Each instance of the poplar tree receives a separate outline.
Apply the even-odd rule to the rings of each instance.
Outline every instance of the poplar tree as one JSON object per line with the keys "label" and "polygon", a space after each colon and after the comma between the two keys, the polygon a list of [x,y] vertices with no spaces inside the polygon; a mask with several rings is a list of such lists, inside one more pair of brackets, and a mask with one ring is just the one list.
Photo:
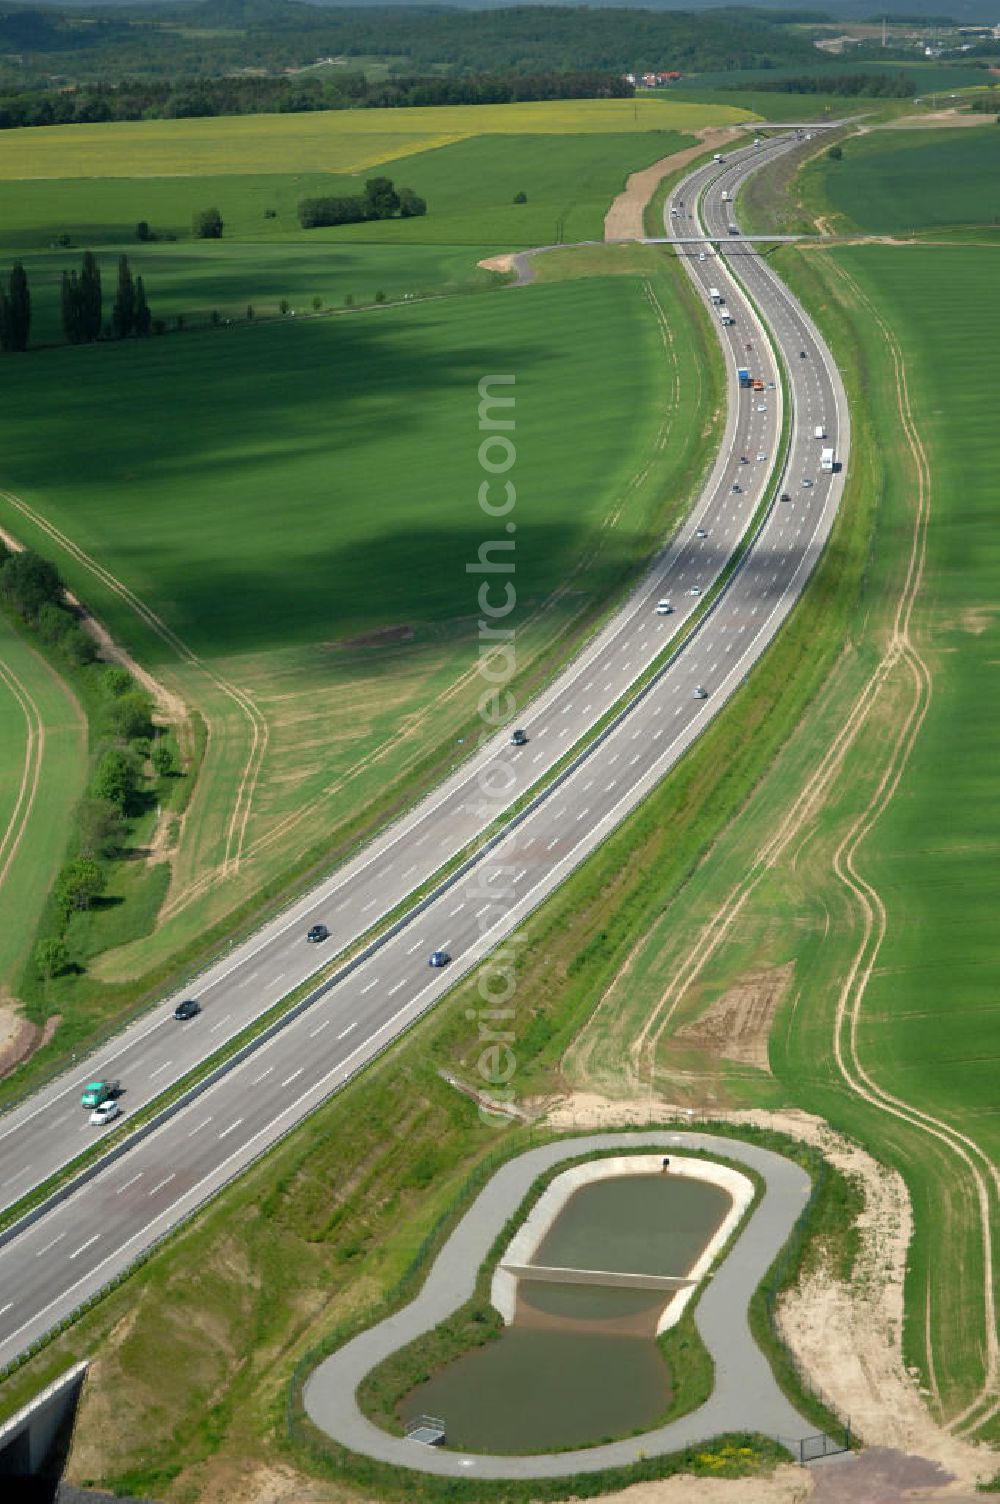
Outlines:
{"label": "poplar tree", "polygon": [[100,337],[102,326],[102,294],[100,270],[92,253],[88,251],[84,255],[79,281],[80,315],[81,340],[86,341],[94,341]]}
{"label": "poplar tree", "polygon": [[22,352],[27,349],[30,326],[30,294],[27,277],[22,264],[19,260],[13,264],[6,289],[0,288],[0,346],[4,351]]}
{"label": "poplar tree", "polygon": [[127,337],[133,332],[135,326],[136,300],[135,289],[127,256],[123,254],[119,257],[117,291],[112,313],[112,326],[115,337],[120,340]]}
{"label": "poplar tree", "polygon": [[151,323],[151,313],[146,300],[143,279],[141,275],[135,279],[134,331],[137,336],[144,337],[150,335]]}

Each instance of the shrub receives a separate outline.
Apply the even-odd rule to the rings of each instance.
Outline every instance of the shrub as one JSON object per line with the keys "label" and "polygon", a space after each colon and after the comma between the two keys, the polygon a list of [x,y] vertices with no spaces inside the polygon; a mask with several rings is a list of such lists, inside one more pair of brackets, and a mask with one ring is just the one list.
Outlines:
{"label": "shrub", "polygon": [[224,225],[220,212],[216,207],[199,211],[192,217],[193,232],[197,238],[222,238]]}

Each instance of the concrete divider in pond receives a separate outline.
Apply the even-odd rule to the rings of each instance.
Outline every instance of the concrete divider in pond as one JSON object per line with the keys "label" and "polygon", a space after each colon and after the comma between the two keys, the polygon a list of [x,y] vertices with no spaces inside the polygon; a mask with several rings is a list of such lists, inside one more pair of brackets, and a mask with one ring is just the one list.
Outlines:
{"label": "concrete divider in pond", "polygon": [[[515,1318],[518,1278],[546,1278],[530,1266],[539,1247],[568,1201],[578,1190],[601,1181],[628,1176],[661,1176],[667,1163],[671,1179],[703,1181],[720,1188],[730,1196],[730,1208],[690,1269],[677,1270],[672,1287],[681,1291],[664,1310],[657,1328],[658,1334],[676,1324],[720,1249],[725,1246],[754,1197],[753,1181],[730,1166],[706,1160],[645,1153],[593,1160],[571,1167],[553,1180],[539,1199],[512,1240],[494,1275],[491,1287],[491,1302],[509,1325]],[[625,1285],[627,1281],[606,1279],[602,1282]],[[657,1288],[651,1283],[643,1288]]]}
{"label": "concrete divider in pond", "polygon": [[[652,1129],[646,1132],[596,1134],[560,1140],[527,1152],[502,1167],[485,1186],[437,1255],[416,1298],[407,1306],[351,1340],[317,1367],[304,1387],[304,1406],[313,1423],[343,1446],[391,1465],[451,1477],[513,1478],[556,1477],[625,1466],[641,1458],[666,1454],[724,1433],[751,1431],[795,1443],[816,1431],[783,1396],[764,1357],[751,1337],[746,1313],[751,1296],[791,1232],[809,1196],[810,1178],[799,1165],[759,1146],[723,1136]],[[746,1164],[764,1179],[764,1192],[738,1239],[707,1285],[695,1312],[695,1322],[715,1364],[715,1389],[705,1404],[690,1414],[638,1436],[587,1448],[526,1456],[473,1454],[428,1447],[382,1430],[361,1413],[356,1400],[357,1386],[377,1364],[438,1324],[472,1296],[478,1270],[504,1227],[540,1176],[582,1154],[615,1150],[669,1153],[671,1158],[682,1145]]]}

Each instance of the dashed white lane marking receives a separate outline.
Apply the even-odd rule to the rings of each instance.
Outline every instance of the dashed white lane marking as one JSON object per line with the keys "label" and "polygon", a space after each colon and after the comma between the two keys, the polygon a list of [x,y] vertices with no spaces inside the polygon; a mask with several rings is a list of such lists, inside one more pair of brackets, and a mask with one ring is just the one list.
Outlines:
{"label": "dashed white lane marking", "polygon": [[72,1260],[78,1257],[100,1239],[100,1233],[95,1233],[68,1257]]}
{"label": "dashed white lane marking", "polygon": [[116,1195],[121,1195],[140,1179],[143,1177],[144,1172],[140,1171],[134,1175],[116,1191]]}

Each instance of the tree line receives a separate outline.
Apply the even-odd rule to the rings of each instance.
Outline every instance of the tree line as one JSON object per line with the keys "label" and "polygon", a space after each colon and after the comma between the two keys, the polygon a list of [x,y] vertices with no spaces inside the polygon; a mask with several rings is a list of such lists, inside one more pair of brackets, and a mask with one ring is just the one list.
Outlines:
{"label": "tree line", "polygon": [[336,225],[394,218],[397,214],[402,218],[423,216],[427,211],[426,201],[409,188],[402,185],[397,192],[389,177],[380,176],[366,181],[364,194],[347,196],[326,196],[305,198],[298,204],[298,217],[303,228],[327,227]]}
{"label": "tree line", "polygon": [[[832,75],[808,75],[797,77],[783,77],[779,80],[753,81],[753,91],[831,95],[841,97],[909,98],[917,92],[918,86],[911,77],[894,72],[890,73],[859,73]],[[747,85],[738,85],[742,90]]]}
{"label": "tree line", "polygon": [[0,14],[0,54],[18,53],[27,72],[40,82],[57,69],[67,78],[137,79],[221,78],[248,68],[274,74],[307,66],[324,57],[401,59],[396,72],[424,76],[445,67],[453,74],[519,73],[531,74],[581,70],[608,72],[679,69],[685,72],[801,65],[817,60],[809,37],[786,23],[818,20],[816,13],[777,14],[740,8],[716,13],[546,5],[477,10],[401,6],[327,7],[273,0],[209,0],[205,4],[130,10],[93,7]]}
{"label": "tree line", "polygon": [[448,104],[500,104],[520,101],[577,98],[630,97],[634,90],[622,77],[598,70],[578,70],[554,73],[490,73],[444,78],[405,75],[371,82],[361,74],[338,75],[335,82],[314,76],[299,80],[260,77],[187,80],[172,84],[154,82],[110,84],[0,96],[0,129],[109,121],[114,122],[158,118],[195,118],[262,113],[291,113],[359,108],[421,107]]}
{"label": "tree line", "polygon": [[5,288],[0,281],[0,349],[6,352],[22,352],[27,349],[31,319],[31,300],[27,275],[21,262],[17,261],[13,265]]}
{"label": "tree line", "polygon": [[68,664],[85,673],[91,734],[95,747],[87,793],[77,809],[70,839],[71,855],[57,874],[45,933],[35,946],[34,965],[40,980],[48,981],[71,966],[67,937],[73,914],[91,907],[106,892],[110,863],[122,856],[131,819],[142,812],[151,797],[147,787],[146,761],[157,779],[167,779],[176,774],[174,755],[164,737],[154,738],[151,700],[125,669],[99,663],[96,640],[81,626],[79,611],[69,604],[61,574],[50,560],[29,549],[14,551],[0,541],[0,602]]}

